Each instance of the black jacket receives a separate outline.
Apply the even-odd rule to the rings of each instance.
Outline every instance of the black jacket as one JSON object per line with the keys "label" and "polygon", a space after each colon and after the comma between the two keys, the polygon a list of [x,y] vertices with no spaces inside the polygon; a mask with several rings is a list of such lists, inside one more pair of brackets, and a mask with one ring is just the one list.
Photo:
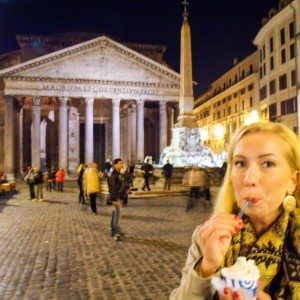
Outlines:
{"label": "black jacket", "polygon": [[110,196],[110,201],[114,201],[121,200],[124,198],[125,192],[124,182],[121,176],[121,174],[114,169],[110,177],[108,177],[108,184]]}

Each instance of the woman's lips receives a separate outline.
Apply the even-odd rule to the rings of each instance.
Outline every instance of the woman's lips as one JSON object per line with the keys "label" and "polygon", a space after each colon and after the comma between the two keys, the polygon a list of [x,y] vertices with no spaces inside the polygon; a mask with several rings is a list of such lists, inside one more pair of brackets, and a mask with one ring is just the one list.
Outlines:
{"label": "woman's lips", "polygon": [[260,198],[251,197],[248,197],[244,198],[245,201],[250,202],[251,205],[249,206],[251,206],[257,203],[258,201],[259,203]]}

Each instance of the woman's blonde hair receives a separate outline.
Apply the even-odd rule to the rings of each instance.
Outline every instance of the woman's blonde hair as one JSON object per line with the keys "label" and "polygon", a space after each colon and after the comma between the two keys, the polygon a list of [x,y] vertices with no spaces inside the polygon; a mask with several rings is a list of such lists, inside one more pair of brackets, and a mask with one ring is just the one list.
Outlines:
{"label": "woman's blonde hair", "polygon": [[[264,122],[259,122],[243,126],[237,130],[230,143],[228,148],[227,167],[226,173],[221,187],[217,197],[214,212],[227,212],[231,213],[235,207],[235,197],[231,179],[233,156],[234,151],[239,141],[246,135],[252,133],[265,133],[274,134],[282,140],[282,145],[284,149],[284,154],[292,171],[300,171],[300,145],[298,136],[290,129],[286,126],[280,123]],[[297,184],[294,194],[297,202],[297,207],[300,208],[300,177],[298,173]]]}

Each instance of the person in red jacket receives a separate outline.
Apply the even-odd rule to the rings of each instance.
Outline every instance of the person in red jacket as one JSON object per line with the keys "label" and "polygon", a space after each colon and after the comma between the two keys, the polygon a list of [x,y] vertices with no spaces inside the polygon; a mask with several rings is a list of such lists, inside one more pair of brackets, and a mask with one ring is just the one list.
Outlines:
{"label": "person in red jacket", "polygon": [[65,173],[63,169],[62,168],[58,168],[60,169],[56,172],[55,176],[57,185],[57,190],[61,192],[63,192],[63,185],[65,178]]}

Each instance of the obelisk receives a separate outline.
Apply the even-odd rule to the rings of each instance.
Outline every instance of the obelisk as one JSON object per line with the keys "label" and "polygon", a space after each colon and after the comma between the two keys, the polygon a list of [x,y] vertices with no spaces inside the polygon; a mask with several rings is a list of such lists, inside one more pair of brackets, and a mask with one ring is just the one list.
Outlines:
{"label": "obelisk", "polygon": [[193,112],[194,101],[193,92],[192,65],[191,36],[190,27],[188,21],[188,15],[187,8],[188,2],[185,0],[181,3],[184,5],[183,22],[181,29],[180,65],[180,84],[179,107],[180,110],[177,122],[172,129],[172,136],[171,145],[165,148],[161,154],[160,159],[160,164],[164,165],[168,159],[175,167],[199,166],[200,167],[212,167],[221,166],[224,160],[223,156],[216,155],[207,147],[201,142],[201,138],[200,129],[196,122]]}
{"label": "obelisk", "polygon": [[189,3],[185,0],[181,3],[184,5],[183,19],[183,23],[181,29],[181,36],[180,59],[180,87],[179,110],[178,122],[174,127],[186,127],[190,128],[193,127],[197,127],[193,113],[194,100],[193,93],[193,87],[192,64],[191,37],[191,33],[188,18],[187,6]]}

